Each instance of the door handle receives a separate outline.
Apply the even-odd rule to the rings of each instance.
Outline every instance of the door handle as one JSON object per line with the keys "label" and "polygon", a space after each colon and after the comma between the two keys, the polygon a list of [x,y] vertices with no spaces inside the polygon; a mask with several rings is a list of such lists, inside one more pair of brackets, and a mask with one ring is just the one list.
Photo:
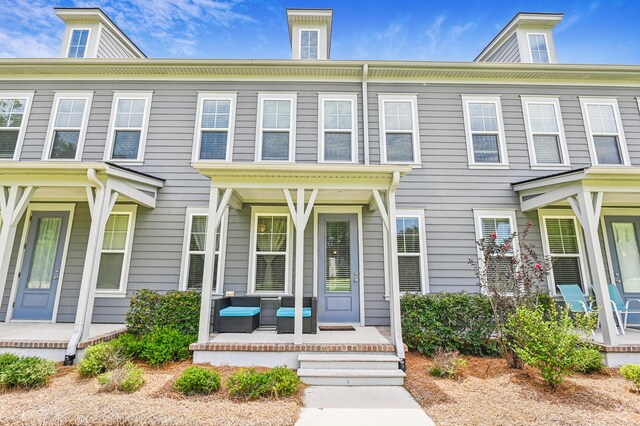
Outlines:
{"label": "door handle", "polygon": [[58,280],[59,278],[59,270],[57,271],[55,271],[53,278],[53,280]]}
{"label": "door handle", "polygon": [[617,273],[614,274],[615,279],[615,283],[618,285],[621,285],[621,279],[619,274]]}
{"label": "door handle", "polygon": [[354,272],[354,282],[357,283],[359,282],[359,279],[357,271],[355,274]]}

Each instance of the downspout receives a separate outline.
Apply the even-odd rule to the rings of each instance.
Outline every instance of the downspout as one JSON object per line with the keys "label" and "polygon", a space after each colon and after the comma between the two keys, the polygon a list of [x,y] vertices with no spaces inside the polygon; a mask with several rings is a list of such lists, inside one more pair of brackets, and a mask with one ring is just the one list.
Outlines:
{"label": "downspout", "polygon": [[[393,258],[390,263],[392,268],[396,271],[392,271],[390,283],[391,302],[393,305],[391,310],[393,317],[393,330],[394,344],[396,348],[396,354],[400,360],[399,366],[402,371],[406,371],[406,363],[404,347],[402,336],[399,289],[396,285],[396,280],[393,279],[394,272],[397,276],[397,263],[395,267]],[[396,211],[395,195],[400,181],[400,173],[395,171],[388,190],[388,204],[389,226],[391,229],[390,235],[392,241],[388,242],[394,247],[397,247],[397,242],[393,236],[398,234],[395,223]],[[397,251],[391,248],[390,253],[397,260]]]}
{"label": "downspout", "polygon": [[369,127],[368,104],[368,87],[367,83],[368,75],[368,64],[364,64],[362,74],[362,104],[363,112],[364,154],[364,164],[369,166]]}
{"label": "downspout", "polygon": [[[81,337],[84,327],[85,319],[85,315],[81,315],[80,322],[74,325],[74,330],[67,347],[64,361],[64,365],[67,366],[73,365],[77,350],[77,346]],[[104,190],[105,186],[97,177],[96,170],[92,168],[87,170],[87,179],[97,187],[96,194]],[[94,210],[92,220],[96,220],[96,211],[95,213],[96,206],[94,202]],[[78,304],[80,304],[79,300]]]}

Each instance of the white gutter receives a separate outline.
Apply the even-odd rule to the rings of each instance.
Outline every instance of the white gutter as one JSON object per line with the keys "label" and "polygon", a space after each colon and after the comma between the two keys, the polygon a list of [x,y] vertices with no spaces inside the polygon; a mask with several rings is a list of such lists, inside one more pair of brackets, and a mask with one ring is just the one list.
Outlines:
{"label": "white gutter", "polygon": [[368,64],[364,64],[362,74],[362,96],[363,118],[364,147],[364,164],[369,166],[369,127],[368,104],[368,85],[367,81],[368,77]]}

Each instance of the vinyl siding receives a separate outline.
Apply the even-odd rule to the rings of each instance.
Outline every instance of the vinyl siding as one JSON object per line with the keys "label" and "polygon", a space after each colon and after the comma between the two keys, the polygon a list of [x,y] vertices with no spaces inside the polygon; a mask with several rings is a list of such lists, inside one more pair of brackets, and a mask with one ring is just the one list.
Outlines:
{"label": "vinyl siding", "polygon": [[486,62],[521,62],[518,43],[517,39],[517,35],[514,33],[511,37],[500,46],[490,57],[486,59]]}
{"label": "vinyl siding", "polygon": [[130,50],[113,36],[110,31],[103,28],[101,28],[100,36],[96,56],[98,58],[136,58],[136,55],[132,54]]}

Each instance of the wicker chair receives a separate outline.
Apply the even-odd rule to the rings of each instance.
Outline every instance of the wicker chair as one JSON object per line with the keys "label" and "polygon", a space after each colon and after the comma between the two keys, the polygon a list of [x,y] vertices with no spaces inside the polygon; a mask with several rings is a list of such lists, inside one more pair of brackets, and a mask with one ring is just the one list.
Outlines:
{"label": "wicker chair", "polygon": [[[260,297],[225,297],[220,299],[215,300],[214,311],[214,322],[213,326],[214,332],[221,333],[251,333],[259,327],[260,319]],[[220,311],[229,307],[246,307],[259,308],[257,313],[244,316],[221,316]]]}
{"label": "wicker chair", "polygon": [[[303,333],[317,334],[317,299],[314,297],[303,297],[303,308],[311,308],[311,315],[307,317],[303,317]],[[294,317],[288,316],[277,316],[277,334],[283,334],[287,333],[289,334],[294,333]],[[280,300],[279,308],[295,308],[295,297],[282,297]]]}

